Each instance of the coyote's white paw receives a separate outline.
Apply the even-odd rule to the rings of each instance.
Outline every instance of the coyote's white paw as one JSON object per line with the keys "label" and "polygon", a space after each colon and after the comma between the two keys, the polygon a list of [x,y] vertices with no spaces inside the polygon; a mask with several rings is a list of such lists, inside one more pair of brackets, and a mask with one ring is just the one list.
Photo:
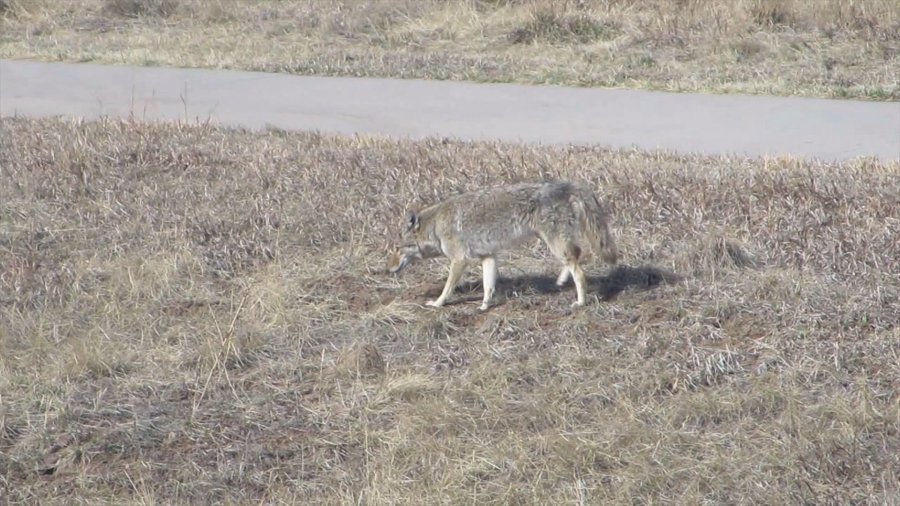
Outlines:
{"label": "coyote's white paw", "polygon": [[425,305],[431,307],[439,307],[443,306],[443,302],[438,300],[434,300],[430,301],[426,301]]}

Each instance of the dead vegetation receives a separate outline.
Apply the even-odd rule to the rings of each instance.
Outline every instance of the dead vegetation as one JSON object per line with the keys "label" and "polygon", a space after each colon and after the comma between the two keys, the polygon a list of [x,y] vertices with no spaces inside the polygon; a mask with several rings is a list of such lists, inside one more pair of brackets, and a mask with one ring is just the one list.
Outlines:
{"label": "dead vegetation", "polygon": [[651,88],[668,90],[756,93],[900,100],[900,4],[894,0],[588,0],[580,1],[533,0],[513,1],[477,0],[286,0],[275,2],[245,0],[4,0],[0,7],[0,57],[259,70],[303,74],[370,76]]}
{"label": "dead vegetation", "polygon": [[177,10],[178,4],[178,0],[106,0],[103,6],[105,12],[114,15],[129,18],[156,17],[166,18],[174,14]]}
{"label": "dead vegetation", "polygon": [[[704,158],[585,148],[555,149],[441,141],[408,142],[124,122],[6,121],[0,146],[0,502],[180,503],[549,504],[889,504],[900,495],[900,240],[900,167],[865,160],[837,166],[782,160]],[[407,206],[483,185],[563,177],[587,182],[608,200],[623,258],[619,269],[589,271],[595,300],[578,311],[553,286],[557,267],[538,244],[503,262],[497,307],[479,314],[477,271],[454,304],[439,311],[421,305],[443,282],[445,262],[423,264],[396,279],[379,271]]]}

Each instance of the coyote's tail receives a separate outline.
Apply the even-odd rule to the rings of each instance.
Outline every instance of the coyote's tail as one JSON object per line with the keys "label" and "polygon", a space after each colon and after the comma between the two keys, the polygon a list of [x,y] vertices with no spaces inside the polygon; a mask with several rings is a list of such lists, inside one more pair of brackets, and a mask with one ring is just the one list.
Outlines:
{"label": "coyote's tail", "polygon": [[573,196],[573,203],[578,216],[582,237],[588,241],[596,253],[606,262],[610,264],[616,264],[618,257],[618,251],[613,237],[609,230],[606,213],[594,193],[586,188],[580,188]]}

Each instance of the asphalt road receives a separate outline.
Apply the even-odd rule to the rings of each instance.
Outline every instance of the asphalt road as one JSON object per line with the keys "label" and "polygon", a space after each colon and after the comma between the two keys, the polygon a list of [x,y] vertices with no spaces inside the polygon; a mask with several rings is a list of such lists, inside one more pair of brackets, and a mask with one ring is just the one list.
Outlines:
{"label": "asphalt road", "polygon": [[758,96],[683,94],[630,90],[487,84],[441,81],[314,77],[251,72],[32,62],[23,60],[0,60],[0,115],[38,117],[61,115],[91,118],[132,116],[148,120],[209,120],[219,124],[257,128],[269,125],[285,129],[420,138],[431,136],[551,144],[597,144],[608,147],[756,156],[793,155],[835,162],[865,155],[900,160],[900,102],[873,102]]}

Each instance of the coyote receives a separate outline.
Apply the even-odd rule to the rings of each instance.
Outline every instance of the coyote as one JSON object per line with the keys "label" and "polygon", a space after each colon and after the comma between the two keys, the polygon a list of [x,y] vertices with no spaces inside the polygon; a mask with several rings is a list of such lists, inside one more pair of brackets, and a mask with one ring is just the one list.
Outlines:
{"label": "coyote", "polygon": [[496,255],[529,239],[540,238],[564,265],[555,283],[561,287],[573,276],[578,299],[571,306],[582,306],[586,300],[586,280],[580,262],[588,257],[589,252],[599,254],[607,263],[616,264],[618,252],[608,227],[606,215],[598,199],[588,187],[568,182],[546,182],[542,183],[524,183],[479,190],[454,196],[418,212],[408,211],[401,244],[387,261],[387,270],[394,274],[415,261],[444,255],[450,258],[449,276],[440,297],[425,304],[436,307],[444,305],[471,261],[480,260],[482,265],[484,295],[481,310],[488,309],[495,290],[498,273]]}

